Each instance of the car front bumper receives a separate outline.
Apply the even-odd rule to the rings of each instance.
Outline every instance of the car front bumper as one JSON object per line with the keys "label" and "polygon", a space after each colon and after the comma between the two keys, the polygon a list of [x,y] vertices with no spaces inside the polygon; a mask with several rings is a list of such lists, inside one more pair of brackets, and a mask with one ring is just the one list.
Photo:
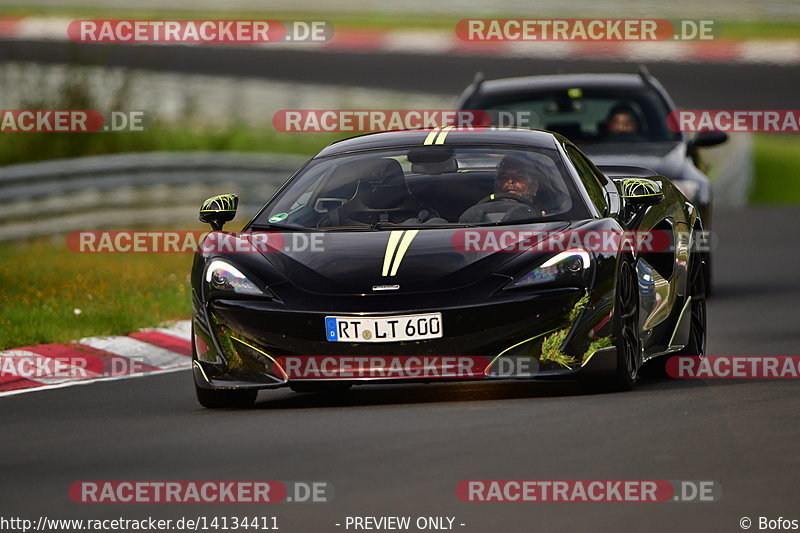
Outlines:
{"label": "car front bumper", "polygon": [[[296,381],[348,381],[356,383],[424,382],[487,379],[525,379],[567,376],[598,370],[616,362],[614,348],[610,346],[610,305],[607,296],[590,300],[583,289],[564,288],[513,294],[499,301],[449,308],[438,307],[399,309],[395,312],[332,310],[304,311],[286,310],[279,302],[256,300],[215,300],[205,305],[196,305],[193,319],[194,371],[197,385],[204,388],[278,388]],[[443,337],[436,339],[379,343],[333,342],[326,340],[325,317],[335,315],[366,317],[425,313],[438,312],[442,314]],[[561,360],[542,355],[554,351],[554,345]],[[590,354],[588,347],[597,338],[607,342],[596,344]],[[469,363],[469,371],[455,372],[454,362],[464,370]],[[307,372],[325,364],[325,372]]]}

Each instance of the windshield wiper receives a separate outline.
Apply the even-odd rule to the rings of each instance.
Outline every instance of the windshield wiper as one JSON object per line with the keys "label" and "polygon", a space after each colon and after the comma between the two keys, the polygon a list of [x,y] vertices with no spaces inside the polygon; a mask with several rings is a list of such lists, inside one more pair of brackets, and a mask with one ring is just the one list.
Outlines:
{"label": "windshield wiper", "polygon": [[550,218],[552,215],[545,217],[538,216],[536,217],[531,217],[523,219],[517,219],[509,221],[487,222],[472,223],[466,226],[468,227],[490,227],[509,226],[524,225],[540,223],[563,222],[568,222],[568,220],[554,218]]}
{"label": "windshield wiper", "polygon": [[380,222],[372,225],[373,230],[392,229],[442,229],[470,227],[472,224],[460,223],[436,224],[402,224],[386,222]]}

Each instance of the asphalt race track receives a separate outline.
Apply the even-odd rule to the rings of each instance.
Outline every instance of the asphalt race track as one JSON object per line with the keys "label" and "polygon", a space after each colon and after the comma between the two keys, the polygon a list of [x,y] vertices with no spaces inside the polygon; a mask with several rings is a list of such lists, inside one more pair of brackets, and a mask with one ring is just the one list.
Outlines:
{"label": "asphalt race track", "polygon": [[[569,383],[443,384],[357,388],[343,396],[263,391],[253,410],[204,410],[194,402],[189,371],[0,398],[3,420],[0,450],[0,510],[4,516],[67,518],[86,518],[275,515],[281,531],[343,531],[346,515],[456,516],[456,530],[482,532],[593,531],[740,531],[739,519],[758,516],[800,518],[798,490],[800,423],[797,380],[724,381],[645,381],[632,393],[585,395]],[[800,342],[797,313],[800,279],[797,275],[800,209],[747,210],[716,213],[716,296],[709,303],[709,353],[716,355],[797,355]],[[336,487],[332,504],[220,505],[93,505],[72,503],[67,494],[68,485],[77,480],[326,480]],[[722,501],[715,503],[559,503],[461,503],[455,496],[455,484],[464,479],[634,479],[715,480],[722,485]]]}
{"label": "asphalt race track", "polygon": [[[249,77],[308,83],[335,84],[445,94],[456,96],[472,81],[476,71],[483,71],[487,78],[565,72],[635,72],[639,63],[618,61],[505,58],[494,56],[459,56],[394,53],[320,52],[262,48],[231,48],[227,47],[75,43],[0,39],[0,61],[24,61],[130,67],[161,71]],[[795,65],[784,66],[761,64],[650,62],[648,68],[665,86],[679,107],[693,106],[706,109],[793,109],[797,107],[797,88],[800,84],[800,69]]]}

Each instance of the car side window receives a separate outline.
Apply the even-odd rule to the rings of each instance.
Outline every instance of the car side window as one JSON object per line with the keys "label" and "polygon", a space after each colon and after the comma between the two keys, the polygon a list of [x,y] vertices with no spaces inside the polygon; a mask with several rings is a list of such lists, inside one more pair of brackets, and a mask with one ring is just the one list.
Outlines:
{"label": "car side window", "polygon": [[591,165],[580,152],[570,145],[566,145],[565,149],[571,161],[575,167],[584,186],[591,200],[597,208],[600,213],[606,213],[608,206],[603,188]]}

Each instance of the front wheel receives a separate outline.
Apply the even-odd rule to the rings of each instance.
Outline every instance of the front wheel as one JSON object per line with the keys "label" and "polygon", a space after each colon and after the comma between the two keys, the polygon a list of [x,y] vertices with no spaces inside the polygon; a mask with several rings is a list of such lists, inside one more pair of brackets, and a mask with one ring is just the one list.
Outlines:
{"label": "front wheel", "polygon": [[613,390],[623,391],[632,390],[638,378],[638,372],[641,360],[641,348],[639,330],[639,312],[638,283],[633,264],[628,258],[622,258],[620,262],[617,280],[613,327],[617,357],[616,371],[612,378],[610,385]]}

